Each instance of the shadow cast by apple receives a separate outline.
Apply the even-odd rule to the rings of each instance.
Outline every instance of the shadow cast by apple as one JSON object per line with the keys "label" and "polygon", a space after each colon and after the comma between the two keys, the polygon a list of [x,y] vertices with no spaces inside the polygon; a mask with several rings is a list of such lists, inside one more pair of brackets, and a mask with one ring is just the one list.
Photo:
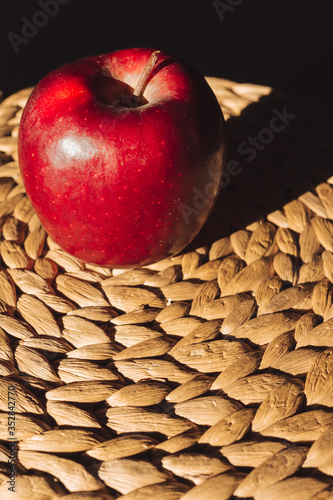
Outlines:
{"label": "shadow cast by apple", "polygon": [[305,102],[297,97],[274,90],[272,93],[249,105],[237,116],[230,117],[226,122],[228,142],[227,167],[220,193],[214,209],[205,225],[187,250],[192,250],[207,245],[238,230],[246,228],[253,222],[266,219],[267,215],[277,210],[282,210],[284,205],[297,198],[306,191],[313,191],[316,186],[333,175],[332,149],[329,137],[333,122],[332,117],[326,109],[320,108],[313,102]]}

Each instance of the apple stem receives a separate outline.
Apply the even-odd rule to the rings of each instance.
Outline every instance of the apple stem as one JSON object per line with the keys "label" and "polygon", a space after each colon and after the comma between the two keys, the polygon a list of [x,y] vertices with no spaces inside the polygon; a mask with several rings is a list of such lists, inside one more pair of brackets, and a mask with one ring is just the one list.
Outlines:
{"label": "apple stem", "polygon": [[149,76],[157,61],[160,50],[155,50],[151,55],[142,73],[141,74],[137,84],[136,85],[135,89],[134,89],[132,97],[135,102],[138,102],[143,95],[143,93],[146,87]]}

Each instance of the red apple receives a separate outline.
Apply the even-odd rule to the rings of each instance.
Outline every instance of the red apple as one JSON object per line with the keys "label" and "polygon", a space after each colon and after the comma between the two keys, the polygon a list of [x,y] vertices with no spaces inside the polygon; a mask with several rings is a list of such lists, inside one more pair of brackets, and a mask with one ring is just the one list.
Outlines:
{"label": "red apple", "polygon": [[181,251],[197,234],[210,214],[219,190],[225,155],[224,120],[220,107],[212,91],[201,74],[188,63],[166,52],[135,48],[82,59],[65,65],[53,71],[41,80],[34,90],[24,110],[19,131],[19,162],[26,191],[34,209],[48,233],[65,251],[87,262],[118,268],[138,267],[152,263]]}

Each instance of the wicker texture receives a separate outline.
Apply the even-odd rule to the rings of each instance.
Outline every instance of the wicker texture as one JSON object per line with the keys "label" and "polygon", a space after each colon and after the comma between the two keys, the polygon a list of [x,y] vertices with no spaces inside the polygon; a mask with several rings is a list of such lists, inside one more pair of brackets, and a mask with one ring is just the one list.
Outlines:
{"label": "wicker texture", "polygon": [[24,192],[17,159],[17,133],[22,110],[32,89],[24,89],[0,103],[0,255],[0,495],[3,500],[14,498],[8,489],[8,389],[15,385],[17,455],[16,499],[129,500],[202,500],[238,498],[303,500],[333,498],[333,135],[332,114],[323,106],[265,87],[207,77],[225,114],[229,140],[229,172],[212,216],[194,242],[182,254],[143,269],[111,270],[83,263],[63,252],[43,230]]}

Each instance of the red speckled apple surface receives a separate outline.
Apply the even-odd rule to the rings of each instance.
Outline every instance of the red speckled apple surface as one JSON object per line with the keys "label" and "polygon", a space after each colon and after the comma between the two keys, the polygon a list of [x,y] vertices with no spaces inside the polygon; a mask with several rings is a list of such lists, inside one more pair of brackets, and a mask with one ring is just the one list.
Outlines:
{"label": "red speckled apple surface", "polygon": [[109,54],[85,58],[65,65],[48,74],[35,88],[24,110],[19,132],[19,160],[25,187],[34,209],[49,234],[67,252],[85,261],[111,267],[137,267],[157,261],[182,250],[200,230],[211,211],[219,189],[225,149],[223,116],[216,98],[203,77],[190,65],[164,52],[159,53],[157,62],[151,71],[140,103],[135,105],[132,99],[133,91],[152,53],[153,49],[126,49]]}

